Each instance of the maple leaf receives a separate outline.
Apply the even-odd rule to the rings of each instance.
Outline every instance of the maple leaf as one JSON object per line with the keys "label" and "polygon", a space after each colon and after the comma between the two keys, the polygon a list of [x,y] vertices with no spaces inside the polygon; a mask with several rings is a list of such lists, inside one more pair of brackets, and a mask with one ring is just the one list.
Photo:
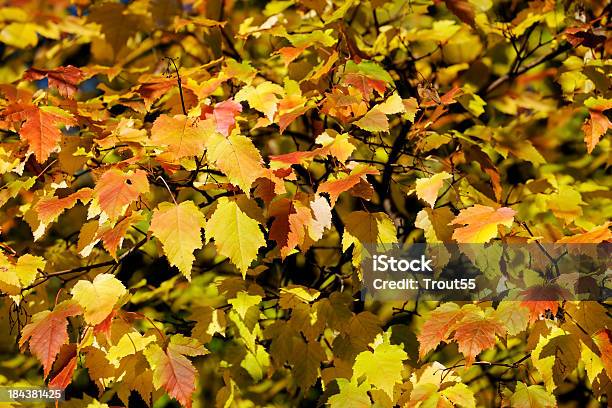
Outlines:
{"label": "maple leaf", "polygon": [[250,195],[250,189],[253,183],[256,179],[265,175],[265,170],[261,156],[249,138],[241,135],[237,135],[233,134],[226,138],[218,134],[216,134],[209,139],[207,156],[221,171],[227,175],[229,182],[239,187],[248,195]]}
{"label": "maple leaf", "polygon": [[317,192],[318,194],[327,193],[330,195],[330,199],[332,206],[335,205],[336,201],[341,193],[349,190],[360,182],[360,180],[365,179],[365,175],[377,175],[379,174],[378,170],[365,166],[357,166],[351,170],[350,174],[336,180],[329,180],[320,184]]}
{"label": "maple leaf", "polygon": [[49,157],[52,152],[59,150],[59,145],[62,135],[59,127],[69,125],[76,125],[74,118],[68,113],[59,108],[51,106],[44,106],[38,107],[31,105],[24,109],[22,113],[25,117],[25,122],[21,127],[19,135],[29,143],[29,152],[33,153],[39,163],[44,163]]}
{"label": "maple leaf", "polygon": [[425,321],[417,338],[419,343],[419,354],[422,359],[430,350],[435,349],[441,341],[447,341],[457,322],[464,316],[465,312],[455,303],[443,303],[430,314],[428,319]]}
{"label": "maple leaf", "polygon": [[79,280],[71,290],[73,297],[81,306],[84,310],[84,317],[86,322],[91,325],[96,325],[104,321],[111,312],[121,297],[127,293],[125,286],[111,274],[101,274],[96,276],[92,282],[84,280]]}
{"label": "maple leaf", "polygon": [[196,384],[196,369],[185,356],[192,356],[204,355],[208,352],[197,340],[177,334],[172,336],[166,350],[164,350],[156,344],[153,344],[145,350],[145,355],[153,370],[153,383],[156,389],[163,387],[171,398],[175,398],[184,406],[188,408],[192,407],[192,394],[194,393]]}
{"label": "maple leaf", "polygon": [[48,80],[48,87],[57,89],[62,97],[70,98],[74,96],[78,88],[78,84],[85,79],[85,75],[80,69],[70,65],[64,67],[60,67],[50,70],[33,68],[29,68],[24,75],[23,78],[27,80],[39,80],[45,78]]}
{"label": "maple leaf", "polygon": [[242,112],[242,104],[229,99],[215,105],[213,113],[215,119],[217,132],[218,132],[227,137],[235,126],[236,122],[235,118],[238,113]]}
{"label": "maple leaf", "polygon": [[550,285],[537,285],[525,290],[521,294],[521,306],[526,307],[529,311],[529,322],[532,323],[548,311],[554,315],[557,313],[560,301],[567,297],[567,293],[558,286]]}
{"label": "maple leaf", "polygon": [[496,343],[496,335],[500,336],[506,333],[506,329],[502,323],[493,316],[487,316],[479,309],[478,312],[469,311],[456,326],[453,338],[459,345],[459,350],[465,357],[465,366],[468,367],[474,362],[476,356],[483,350],[494,347]]}
{"label": "maple leaf", "polygon": [[277,112],[279,99],[277,95],[283,96],[285,93],[284,89],[280,86],[266,80],[255,87],[249,85],[244,87],[235,95],[234,100],[238,102],[246,101],[249,103],[250,107],[264,114],[267,119],[272,122],[275,114]]}
{"label": "maple leaf", "polygon": [[358,384],[357,381],[350,381],[344,378],[337,378],[336,380],[340,393],[331,396],[328,400],[330,408],[343,408],[347,407],[358,408],[370,408],[372,405],[368,392],[370,390],[370,386],[365,382]]}
{"label": "maple leaf", "polygon": [[529,310],[518,302],[514,301],[501,301],[495,312],[495,316],[499,322],[503,322],[507,330],[508,335],[517,335],[526,329],[529,322]]}
{"label": "maple leaf", "polygon": [[382,390],[392,399],[394,384],[402,382],[402,377],[401,372],[403,368],[403,361],[409,357],[401,346],[387,343],[383,343],[376,346],[373,351],[365,351],[357,355],[353,368],[353,378],[358,379],[364,376],[370,384]]}
{"label": "maple leaf", "polygon": [[443,187],[444,181],[452,177],[451,175],[446,172],[440,172],[428,178],[420,178],[416,180],[416,193],[418,197],[429,204],[433,208],[437,199],[439,190]]}
{"label": "maple leaf", "polygon": [[98,181],[94,190],[94,195],[101,211],[112,221],[123,215],[129,205],[137,200],[140,195],[149,191],[149,184],[146,171],[138,170],[126,172],[114,168],[105,172]]}
{"label": "maple leaf", "polygon": [[187,279],[191,280],[191,269],[195,258],[193,254],[194,250],[202,247],[201,230],[206,224],[204,215],[200,211],[198,207],[191,201],[186,201],[180,204],[161,203],[153,213],[150,230],[154,236],[160,240],[163,246],[164,253],[172,265],[176,266]]}
{"label": "maple leaf", "polygon": [[55,306],[53,311],[45,310],[35,314],[32,317],[32,321],[22,329],[19,346],[23,347],[27,341],[29,345],[30,351],[40,360],[43,365],[45,378],[49,373],[53,363],[59,352],[62,345],[68,341],[67,327],[68,323],[67,318],[82,313],[82,310],[78,303],[71,301],[65,301]]}
{"label": "maple leaf", "polygon": [[164,151],[161,155],[162,158],[167,159],[172,162],[176,162],[182,158],[198,156],[202,155],[208,139],[213,132],[212,127],[207,121],[198,121],[183,115],[177,115],[173,116],[165,115],[160,115],[155,121],[151,130],[151,142],[156,145],[164,147]]}
{"label": "maple leaf", "polygon": [[266,244],[263,234],[257,221],[251,218],[243,212],[236,202],[232,201],[225,197],[218,200],[216,209],[207,224],[206,234],[206,241],[214,240],[215,246],[220,254],[229,258],[238,268],[244,276],[251,263],[256,259],[258,250]]}
{"label": "maple leaf", "polygon": [[353,254],[353,265],[358,266],[361,262],[363,258],[364,245],[368,245],[369,249],[376,248],[389,249],[390,245],[397,242],[397,232],[395,226],[387,214],[379,212],[377,213],[371,213],[363,211],[356,211],[349,214],[344,221],[345,223],[345,230],[342,239],[342,250],[347,251],[351,245],[354,245]]}
{"label": "maple leaf", "polygon": [[502,225],[509,227],[512,225],[516,211],[507,207],[502,207],[498,209],[478,204],[460,211],[460,214],[448,225],[464,225],[466,226],[455,229],[453,233],[452,238],[461,243],[485,243],[498,235],[498,225]]}

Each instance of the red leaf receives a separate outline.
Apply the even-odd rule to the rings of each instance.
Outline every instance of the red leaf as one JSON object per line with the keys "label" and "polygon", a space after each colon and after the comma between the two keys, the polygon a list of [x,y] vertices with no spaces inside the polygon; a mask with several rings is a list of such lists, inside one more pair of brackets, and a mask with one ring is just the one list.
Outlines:
{"label": "red leaf", "polygon": [[51,70],[31,68],[26,71],[23,78],[27,80],[39,80],[47,77],[49,87],[57,89],[62,96],[68,98],[72,97],[76,92],[78,88],[78,84],[86,77],[81,70],[71,65],[65,67],[61,67]]}
{"label": "red leaf", "polygon": [[242,112],[242,105],[232,99],[228,99],[215,105],[213,113],[215,119],[217,131],[227,137],[230,134],[236,123],[235,118],[238,113]]}
{"label": "red leaf", "polygon": [[76,367],[77,361],[77,357],[75,354],[62,369],[54,378],[50,380],[49,385],[50,388],[58,388],[65,389],[70,383]]}
{"label": "red leaf", "polygon": [[76,302],[66,301],[57,305],[53,311],[45,310],[34,315],[31,322],[22,329],[22,336],[19,342],[20,347],[23,347],[28,341],[30,350],[43,364],[45,378],[49,373],[53,363],[62,345],[68,341],[67,324],[68,324],[67,317],[74,316],[82,313],[82,309]]}

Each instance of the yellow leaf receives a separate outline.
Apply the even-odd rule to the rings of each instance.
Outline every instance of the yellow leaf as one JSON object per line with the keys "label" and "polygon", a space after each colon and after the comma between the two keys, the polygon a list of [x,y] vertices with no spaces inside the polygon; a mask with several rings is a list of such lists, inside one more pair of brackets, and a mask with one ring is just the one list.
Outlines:
{"label": "yellow leaf", "polygon": [[109,348],[106,357],[113,365],[118,366],[122,358],[136,353],[145,349],[147,345],[155,341],[155,335],[146,336],[146,337],[135,331],[124,334],[117,343]]}
{"label": "yellow leaf", "polygon": [[272,122],[278,107],[279,98],[276,96],[279,95],[284,96],[284,90],[281,86],[268,81],[266,81],[254,87],[249,85],[244,87],[236,94],[234,99],[238,102],[246,101],[249,103],[250,107],[262,113]]}
{"label": "yellow leaf", "polygon": [[498,225],[511,226],[514,220],[515,211],[509,207],[504,207],[497,209],[490,207],[477,204],[472,207],[462,210],[460,213],[449,225],[466,225],[455,230],[452,237],[460,243],[485,243],[498,235]]}
{"label": "yellow leaf", "polygon": [[74,298],[81,306],[85,310],[84,317],[86,322],[91,325],[95,325],[101,323],[112,311],[117,302],[127,291],[123,284],[111,274],[100,274],[94,278],[93,283],[82,279],[76,283],[71,292]]}
{"label": "yellow leaf", "polygon": [[440,172],[428,178],[421,178],[416,180],[416,193],[418,197],[429,204],[433,208],[437,198],[439,190],[443,187],[444,181],[452,177],[449,173],[445,172]]}
{"label": "yellow leaf", "polygon": [[227,175],[229,182],[239,187],[249,196],[251,186],[256,179],[263,176],[265,169],[262,165],[263,161],[258,150],[248,138],[244,136],[233,134],[226,138],[219,134],[215,134],[210,139],[208,145],[208,157],[221,171]]}
{"label": "yellow leaf", "polygon": [[382,343],[377,346],[373,352],[369,351],[362,352],[356,357],[353,369],[353,378],[358,379],[362,377],[366,378],[368,383],[382,390],[392,399],[394,384],[402,382],[402,377],[403,361],[409,357],[401,346],[387,343]]}
{"label": "yellow leaf", "polygon": [[206,242],[214,238],[215,246],[220,254],[228,257],[238,268],[244,276],[251,263],[257,257],[257,253],[259,248],[266,245],[265,239],[258,222],[246,215],[234,201],[231,201],[226,197],[219,199],[217,208],[208,222],[208,226],[206,230]]}
{"label": "yellow leaf", "polygon": [[159,206],[153,213],[150,230],[155,237],[161,241],[164,253],[172,265],[176,266],[185,277],[189,280],[191,279],[191,269],[195,258],[193,254],[194,250],[202,247],[201,230],[205,225],[205,218],[196,205],[191,201],[186,201],[180,204],[174,204],[166,202],[160,204]]}

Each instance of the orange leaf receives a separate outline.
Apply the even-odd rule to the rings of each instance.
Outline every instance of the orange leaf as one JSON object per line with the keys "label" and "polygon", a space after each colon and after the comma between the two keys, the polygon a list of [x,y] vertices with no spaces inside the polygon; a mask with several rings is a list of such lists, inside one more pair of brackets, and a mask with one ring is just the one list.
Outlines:
{"label": "orange leaf", "polygon": [[101,210],[107,215],[110,220],[114,220],[123,215],[129,205],[138,199],[139,195],[149,191],[149,185],[146,172],[142,170],[138,170],[126,173],[118,169],[110,169],[103,174],[98,181],[94,191],[94,195],[98,202]]}
{"label": "orange leaf", "polygon": [[435,349],[441,341],[447,341],[455,325],[463,316],[465,312],[455,303],[444,303],[436,309],[432,311],[428,318],[423,325],[417,338],[419,342],[419,353],[421,358],[425,356],[429,351]]}
{"label": "orange leaf", "polygon": [[293,201],[286,199],[282,199],[273,203],[270,209],[270,215],[275,217],[270,229],[270,238],[276,241],[280,249],[282,260],[294,249],[298,246],[303,244],[307,230],[313,219],[311,210],[298,201]]}
{"label": "orange leaf", "polygon": [[521,293],[522,300],[520,305],[529,309],[529,320],[531,324],[548,311],[554,315],[557,313],[559,306],[559,301],[563,299],[563,290],[556,286],[535,286],[526,290]]}
{"label": "orange leaf", "polygon": [[337,180],[329,181],[320,184],[317,193],[328,193],[330,196],[332,207],[341,193],[347,191],[360,182],[360,180],[365,179],[365,175],[377,175],[379,174],[378,170],[364,166],[356,166],[348,176]]}
{"label": "orange leaf", "polygon": [[31,105],[22,112],[26,119],[20,130],[20,135],[28,142],[29,146],[28,152],[34,153],[36,160],[40,163],[44,163],[49,157],[52,152],[59,149],[58,143],[61,139],[62,134],[59,127],[63,125],[73,125],[77,123],[69,114],[56,107],[38,107]]}
{"label": "orange leaf", "polygon": [[182,158],[186,157],[201,156],[204,151],[206,141],[212,130],[208,124],[213,122],[201,121],[195,122],[194,120],[183,115],[177,115],[173,116],[165,115],[160,115],[155,121],[151,130],[151,141],[156,145],[166,147],[162,157],[172,161],[177,161]]}
{"label": "orange leaf", "polygon": [[603,112],[599,111],[591,110],[589,119],[587,119],[582,128],[585,134],[584,138],[589,155],[593,151],[595,147],[599,142],[602,136],[612,127],[612,123]]}
{"label": "orange leaf", "polygon": [[604,224],[591,229],[587,232],[578,234],[571,236],[564,237],[558,240],[557,243],[600,243],[604,241],[612,241],[612,233],[610,230],[610,226],[612,226],[612,222],[608,222]]}
{"label": "orange leaf", "polygon": [[65,389],[70,383],[76,367],[77,361],[77,355],[73,356],[57,375],[49,381],[49,387],[56,388]]}
{"label": "orange leaf", "polygon": [[203,355],[208,352],[201,346],[197,340],[179,335],[174,335],[165,351],[156,344],[145,350],[145,354],[153,370],[153,382],[156,388],[163,387],[170,396],[177,399],[181,404],[188,408],[192,407],[192,395],[195,390],[196,380],[196,369],[185,356],[192,356]]}
{"label": "orange leaf", "polygon": [[46,225],[52,222],[67,209],[72,208],[76,203],[79,200],[84,203],[88,201],[91,197],[92,191],[90,188],[83,188],[72,194],[63,198],[59,198],[54,196],[50,197],[43,197],[33,206],[38,216],[41,223]]}
{"label": "orange leaf", "polygon": [[607,373],[609,378],[612,378],[612,333],[609,329],[605,329],[600,331],[594,335],[594,339],[601,353],[602,362]]}
{"label": "orange leaf", "polygon": [[474,361],[476,356],[483,350],[494,347],[496,342],[496,335],[503,335],[506,331],[502,323],[495,318],[486,316],[482,311],[478,310],[478,312],[469,312],[457,325],[453,338],[459,345],[458,349],[465,357],[466,367],[469,367]]}
{"label": "orange leaf", "polygon": [[67,318],[82,313],[82,309],[76,302],[70,301],[66,301],[56,305],[53,311],[45,310],[34,315],[31,322],[22,329],[22,336],[19,342],[21,348],[28,341],[30,350],[43,364],[45,378],[49,373],[53,363],[62,345],[68,341],[67,327],[68,323]]}
{"label": "orange leaf", "polygon": [[143,219],[140,213],[135,213],[130,216],[122,220],[113,227],[107,227],[98,232],[98,235],[107,251],[109,252],[114,259],[117,259],[116,253],[118,248],[120,248],[127,231],[131,226]]}

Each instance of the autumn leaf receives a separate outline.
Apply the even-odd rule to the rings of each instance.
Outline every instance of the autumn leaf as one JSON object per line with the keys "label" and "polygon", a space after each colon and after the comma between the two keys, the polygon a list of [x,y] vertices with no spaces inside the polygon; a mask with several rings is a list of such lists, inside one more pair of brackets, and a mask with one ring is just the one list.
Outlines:
{"label": "autumn leaf", "polygon": [[601,138],[612,126],[612,122],[601,112],[591,111],[589,119],[585,123],[582,128],[585,134],[584,138],[588,153],[592,153],[595,147],[599,142]]}
{"label": "autumn leaf", "polygon": [[503,207],[496,209],[478,204],[463,210],[449,225],[466,225],[455,230],[452,237],[460,243],[485,243],[498,235],[498,226],[503,225],[507,227],[511,226],[514,220],[515,211],[507,207]]}
{"label": "autumn leaf", "polygon": [[376,107],[368,111],[362,118],[352,123],[356,126],[364,130],[371,132],[389,132],[389,122],[387,117],[385,113],[381,111],[380,107]]}
{"label": "autumn leaf", "polygon": [[114,221],[125,213],[127,207],[138,199],[140,195],[149,192],[149,184],[146,172],[142,170],[138,170],[126,172],[114,168],[105,172],[98,181],[94,190],[94,196],[98,204],[101,211],[109,220]]}
{"label": "autumn leaf", "polygon": [[230,200],[224,197],[219,200],[217,204],[217,208],[208,222],[206,230],[206,241],[214,240],[215,246],[220,254],[229,258],[234,263],[244,276],[251,263],[256,259],[259,248],[266,245],[266,243],[258,222],[243,212],[236,202]]}
{"label": "autumn leaf", "polygon": [[151,142],[156,145],[164,148],[162,157],[174,162],[186,157],[202,156],[204,152],[205,146],[212,132],[209,125],[204,121],[198,121],[183,115],[177,115],[173,116],[165,115],[160,115],[155,121],[151,130]]}
{"label": "autumn leaf", "polygon": [[557,403],[555,397],[547,392],[541,385],[533,385],[527,386],[525,383],[518,381],[515,392],[511,395],[510,402],[512,407],[521,408],[553,408],[557,406]]}
{"label": "autumn leaf", "polygon": [[84,310],[84,317],[86,322],[91,325],[96,325],[103,321],[113,310],[119,299],[127,293],[125,286],[111,274],[101,274],[96,276],[92,282],[84,280],[79,280],[74,286],[71,291],[74,300],[78,302]]}
{"label": "autumn leaf", "polygon": [[208,150],[207,154],[209,158],[221,171],[227,175],[229,182],[239,187],[248,195],[250,195],[250,189],[254,181],[258,178],[264,176],[265,172],[263,165],[263,161],[259,152],[248,137],[233,134],[226,138],[217,134],[208,139]]}
{"label": "autumn leaf", "polygon": [[71,125],[76,125],[74,118],[68,113],[59,108],[51,106],[44,106],[38,107],[31,105],[23,111],[26,119],[19,132],[21,137],[29,143],[29,152],[33,153],[39,163],[44,163],[49,157],[51,153],[59,150],[59,144],[62,134],[59,127]]}
{"label": "autumn leaf", "polygon": [[167,392],[169,396],[176,399],[184,406],[188,408],[192,407],[192,394],[194,393],[196,384],[196,369],[186,357],[192,357],[207,354],[207,351],[197,340],[177,334],[172,336],[165,351],[158,344],[153,344],[145,350],[146,357],[153,370],[153,383],[156,389],[162,388]]}
{"label": "autumn leaf", "polygon": [[19,345],[21,347],[28,343],[31,352],[40,360],[43,365],[45,378],[49,373],[53,363],[59,352],[62,345],[68,341],[67,327],[68,323],[67,318],[82,313],[81,307],[75,301],[64,301],[54,307],[53,311],[44,310],[32,316],[32,321],[22,329]]}
{"label": "autumn leaf", "polygon": [[376,170],[366,166],[356,166],[347,176],[333,180],[329,180],[321,183],[317,192],[318,194],[325,193],[329,193],[332,206],[335,204],[340,194],[347,191],[360,182],[360,180],[365,179],[365,175],[376,175],[380,173]]}
{"label": "autumn leaf", "polygon": [[419,354],[422,359],[430,350],[435,349],[440,342],[447,341],[457,322],[464,316],[465,312],[455,303],[443,303],[430,314],[429,318],[425,321],[417,338],[419,342]]}
{"label": "autumn leaf", "polygon": [[440,172],[428,178],[420,178],[416,180],[416,193],[418,197],[429,204],[433,208],[437,199],[439,191],[442,187],[444,183],[444,181],[452,177],[451,175],[445,172]]}
{"label": "autumn leaf", "polygon": [[229,99],[215,105],[213,112],[216,124],[216,130],[227,138],[236,124],[235,116],[242,111],[242,104]]}
{"label": "autumn leaf", "polygon": [[180,204],[162,203],[158,207],[153,213],[150,230],[155,237],[159,239],[163,246],[164,253],[167,257],[169,262],[178,268],[185,277],[190,281],[192,265],[195,259],[193,254],[194,250],[202,247],[201,230],[206,224],[204,216],[196,205],[191,201],[186,201]]}
{"label": "autumn leaf", "polygon": [[369,351],[364,351],[357,356],[353,367],[353,378],[357,379],[364,377],[372,385],[382,390],[391,398],[393,397],[393,389],[395,384],[402,381],[401,372],[403,368],[403,361],[409,358],[401,346],[384,342],[376,346],[373,352]]}
{"label": "autumn leaf", "polygon": [[32,207],[38,216],[39,225],[33,232],[35,240],[39,239],[44,233],[48,225],[56,220],[64,211],[73,207],[79,201],[86,204],[91,199],[93,191],[88,188],[83,188],[68,196],[61,198],[55,196],[42,198]]}
{"label": "autumn leaf", "polygon": [[67,98],[72,98],[77,91],[79,82],[85,79],[85,76],[81,70],[71,65],[60,67],[50,70],[44,69],[31,68],[26,71],[23,78],[26,80],[39,80],[45,78],[48,80],[48,87],[57,89],[60,94],[61,95]]}
{"label": "autumn leaf", "polygon": [[235,95],[234,100],[237,102],[247,101],[250,107],[264,114],[267,119],[272,122],[275,114],[277,112],[279,99],[278,96],[284,96],[284,89],[280,86],[266,80],[255,87],[249,85],[244,87]]}
{"label": "autumn leaf", "polygon": [[338,378],[337,381],[340,393],[331,396],[328,401],[331,408],[342,408],[346,407],[363,408],[367,408],[371,407],[371,401],[368,392],[370,388],[366,382],[359,384],[355,381],[350,381],[343,378]]}
{"label": "autumn leaf", "polygon": [[506,329],[502,323],[493,316],[487,316],[481,311],[475,312],[469,311],[456,326],[453,338],[459,345],[459,352],[465,356],[465,363],[467,368],[474,362],[475,358],[481,351],[494,347],[496,343],[496,335],[500,336],[506,333]]}

